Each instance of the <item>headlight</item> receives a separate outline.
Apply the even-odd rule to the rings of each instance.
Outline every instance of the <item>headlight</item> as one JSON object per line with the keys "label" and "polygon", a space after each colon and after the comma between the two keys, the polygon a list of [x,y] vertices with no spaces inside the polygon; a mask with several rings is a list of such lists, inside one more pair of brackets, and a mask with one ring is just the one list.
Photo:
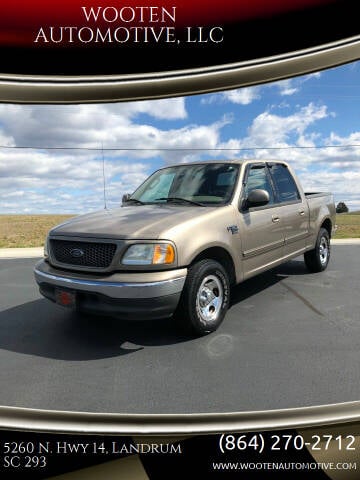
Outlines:
{"label": "headlight", "polygon": [[165,243],[160,243],[156,244],[136,244],[129,247],[122,258],[121,263],[127,265],[153,265],[170,264],[174,262],[175,258],[175,253],[174,248],[171,244]]}

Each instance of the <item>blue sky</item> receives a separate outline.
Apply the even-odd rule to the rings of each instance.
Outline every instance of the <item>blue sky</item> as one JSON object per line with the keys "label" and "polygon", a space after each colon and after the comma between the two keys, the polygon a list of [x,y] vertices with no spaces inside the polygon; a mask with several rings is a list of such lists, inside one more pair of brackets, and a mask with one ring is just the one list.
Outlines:
{"label": "blue sky", "polygon": [[[294,167],[307,191],[333,191],[336,203],[344,200],[352,211],[360,208],[360,63],[358,62],[321,72],[274,83],[211,94],[161,100],[95,105],[0,105],[0,213],[81,213],[103,208],[102,145],[104,149],[108,207],[119,206],[123,193],[131,192],[155,169],[166,164],[209,159],[246,158],[285,159]],[[55,150],[59,146],[67,150]]]}

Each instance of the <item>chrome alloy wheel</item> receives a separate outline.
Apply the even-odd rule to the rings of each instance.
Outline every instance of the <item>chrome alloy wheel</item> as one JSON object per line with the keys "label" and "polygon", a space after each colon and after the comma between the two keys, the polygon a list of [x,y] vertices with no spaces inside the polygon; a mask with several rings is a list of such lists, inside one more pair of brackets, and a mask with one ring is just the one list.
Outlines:
{"label": "chrome alloy wheel", "polygon": [[224,296],[223,290],[223,286],[220,280],[217,276],[213,275],[207,275],[203,280],[198,290],[196,298],[196,306],[200,316],[203,321],[207,322],[211,322],[216,320],[222,307]]}
{"label": "chrome alloy wheel", "polygon": [[326,265],[329,255],[329,245],[326,237],[322,236],[320,240],[319,249],[319,251],[320,261],[322,265]]}

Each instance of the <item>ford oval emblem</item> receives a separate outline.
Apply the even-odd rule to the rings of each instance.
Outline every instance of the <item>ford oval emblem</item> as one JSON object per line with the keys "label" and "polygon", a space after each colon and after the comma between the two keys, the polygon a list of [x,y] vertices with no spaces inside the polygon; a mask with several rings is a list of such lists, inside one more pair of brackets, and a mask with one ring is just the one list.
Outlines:
{"label": "ford oval emblem", "polygon": [[83,256],[84,256],[84,251],[80,249],[76,248],[71,250],[70,251],[70,255],[75,258],[79,258]]}

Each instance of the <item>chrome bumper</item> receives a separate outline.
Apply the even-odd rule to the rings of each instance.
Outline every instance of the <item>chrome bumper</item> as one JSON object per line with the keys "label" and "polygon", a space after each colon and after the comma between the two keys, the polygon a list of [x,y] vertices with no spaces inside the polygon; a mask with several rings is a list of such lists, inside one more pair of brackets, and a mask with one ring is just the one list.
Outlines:
{"label": "chrome bumper", "polygon": [[[142,274],[135,273],[119,274],[113,274],[104,278],[96,279],[91,279],[91,275],[87,274],[82,274],[65,271],[54,268],[44,261],[40,261],[35,267],[34,271],[35,279],[39,285],[44,284],[52,285],[55,287],[62,287],[73,290],[99,294],[116,299],[147,299],[161,297],[181,293],[186,279],[187,269],[179,269],[160,273],[156,272],[150,272]],[[137,281],[131,281],[131,277],[135,277]],[[157,280],[158,276],[166,278]]]}

